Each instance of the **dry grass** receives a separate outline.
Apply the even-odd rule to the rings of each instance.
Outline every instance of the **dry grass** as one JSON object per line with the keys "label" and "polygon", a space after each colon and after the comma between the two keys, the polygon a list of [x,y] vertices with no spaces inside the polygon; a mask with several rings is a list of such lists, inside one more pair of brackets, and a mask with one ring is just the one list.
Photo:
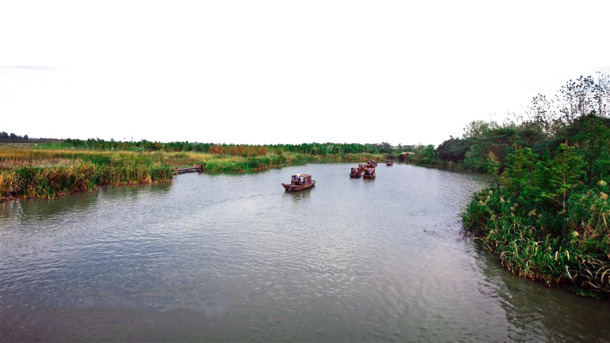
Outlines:
{"label": "dry grass", "polygon": [[58,149],[37,149],[30,147],[0,145],[0,169],[8,170],[26,166],[34,167],[70,166],[85,161],[95,160],[99,156],[115,161],[124,160],[135,160],[146,161],[158,165],[178,166],[195,164],[207,161],[216,157],[208,153],[190,152],[146,152],[112,151],[78,150]]}

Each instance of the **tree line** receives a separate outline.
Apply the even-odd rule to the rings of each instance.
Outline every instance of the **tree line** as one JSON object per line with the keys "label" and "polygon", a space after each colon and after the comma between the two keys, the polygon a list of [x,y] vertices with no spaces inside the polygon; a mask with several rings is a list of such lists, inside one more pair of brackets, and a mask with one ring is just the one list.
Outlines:
{"label": "tree line", "polygon": [[[75,149],[106,150],[139,151],[194,152],[203,152],[218,155],[243,156],[261,156],[270,153],[279,154],[283,152],[289,152],[323,156],[330,155],[340,155],[366,153],[373,154],[390,154],[399,151],[387,142],[372,144],[348,143],[315,143],[289,144],[255,145],[224,144],[191,142],[161,142],[144,140],[136,141],[125,141],[105,140],[96,138],[84,140],[78,139],[67,139],[57,142],[50,143],[45,147],[52,148]],[[406,145],[403,149],[408,149]]]}
{"label": "tree line", "polygon": [[[465,126],[461,137],[451,137],[436,148],[432,145],[424,146],[412,146],[411,150],[414,154],[409,156],[409,160],[417,164],[443,166],[481,172],[488,172],[490,155],[499,161],[503,170],[507,155],[511,153],[516,146],[529,148],[541,157],[548,151],[552,155],[562,142],[571,145],[582,145],[584,140],[596,138],[594,145],[605,140],[604,132],[598,132],[605,126],[610,115],[610,78],[607,73],[599,72],[594,76],[582,76],[575,80],[570,80],[550,99],[541,94],[536,95],[523,113],[509,115],[503,123],[479,120],[470,122]],[[590,179],[601,163],[596,155],[599,149],[594,148],[586,161],[589,169],[587,173]],[[598,139],[596,134],[601,134]]]}
{"label": "tree line", "polygon": [[27,142],[29,139],[28,135],[21,136],[13,133],[8,133],[3,131],[1,132],[0,133],[0,142]]}

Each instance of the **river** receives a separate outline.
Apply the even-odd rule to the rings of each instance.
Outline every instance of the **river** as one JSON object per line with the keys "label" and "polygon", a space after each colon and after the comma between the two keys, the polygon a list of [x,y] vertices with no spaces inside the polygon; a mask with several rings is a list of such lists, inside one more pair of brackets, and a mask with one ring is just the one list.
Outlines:
{"label": "river", "polygon": [[[349,179],[350,164],[312,164],[244,175],[185,174],[166,184],[109,188],[46,200],[24,200],[0,204],[0,341],[332,341],[490,341],[556,341],[601,342],[610,340],[610,303],[582,297],[513,276],[461,230],[460,214],[473,192],[485,186],[485,176],[450,172],[400,164],[377,167],[377,180]],[[286,193],[280,184],[296,173],[311,173],[317,187],[300,193]]]}

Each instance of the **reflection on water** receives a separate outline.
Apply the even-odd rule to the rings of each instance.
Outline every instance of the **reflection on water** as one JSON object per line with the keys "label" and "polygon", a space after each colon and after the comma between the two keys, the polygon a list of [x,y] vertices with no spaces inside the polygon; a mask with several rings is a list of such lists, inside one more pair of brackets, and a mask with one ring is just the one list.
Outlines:
{"label": "reflection on water", "polygon": [[305,199],[309,199],[312,191],[313,189],[311,188],[309,189],[297,192],[285,192],[285,196],[291,198],[295,201],[303,200]]}
{"label": "reflection on water", "polygon": [[52,199],[47,200],[31,199],[23,199],[16,201],[9,201],[0,203],[0,217],[5,221],[10,217],[16,218],[24,224],[31,220],[38,220],[43,221],[58,215],[80,211],[86,211],[89,209],[94,209],[98,199],[102,196],[106,201],[123,200],[127,198],[136,198],[138,194],[142,194],[146,197],[158,195],[162,196],[168,192],[172,183],[160,183],[158,184],[118,187],[104,187],[95,192],[79,192],[66,196],[62,196]]}
{"label": "reflection on water", "polygon": [[549,341],[586,342],[605,341],[610,340],[610,312],[608,301],[599,301],[594,299],[577,297],[564,289],[550,288],[523,278],[517,278],[507,270],[498,268],[496,259],[488,254],[482,252],[477,261],[485,274],[486,280],[496,294],[508,321],[512,326],[508,336],[513,341],[524,341],[538,339]]}
{"label": "reflection on water", "polygon": [[[457,341],[602,340],[609,335],[604,323],[610,319],[607,303],[583,299],[512,276],[461,233],[459,214],[473,192],[485,184],[483,176],[454,173],[397,164],[391,168],[378,166],[376,180],[349,179],[349,164],[305,165],[249,175],[181,175],[171,183],[148,186],[105,188],[100,191],[53,199],[0,204],[0,337],[7,341],[22,340],[181,341],[185,340],[240,341]],[[280,183],[305,170],[314,176],[316,187],[302,192],[286,193]]]}
{"label": "reflection on water", "polygon": [[54,216],[69,212],[85,210],[92,205],[94,205],[97,197],[90,193],[75,193],[74,195],[61,197],[43,201],[31,199],[26,199],[15,201],[6,202],[0,204],[0,210],[3,218],[11,216],[24,220],[44,220]]}

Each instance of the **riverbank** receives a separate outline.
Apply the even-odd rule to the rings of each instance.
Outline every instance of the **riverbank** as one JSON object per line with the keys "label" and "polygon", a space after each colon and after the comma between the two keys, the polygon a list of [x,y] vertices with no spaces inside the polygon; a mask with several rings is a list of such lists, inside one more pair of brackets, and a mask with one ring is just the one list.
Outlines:
{"label": "riverbank", "polygon": [[242,173],[255,172],[292,165],[311,163],[342,162],[362,162],[372,159],[381,159],[382,155],[365,153],[353,154],[335,154],[319,155],[288,152],[268,153],[252,156],[234,156],[226,154],[215,154],[200,152],[169,152],[163,151],[147,152],[56,149],[39,149],[33,146],[21,145],[0,145],[0,200],[20,198],[50,198],[81,191],[92,191],[102,186],[113,186],[167,182],[173,178],[175,168],[202,164],[205,173]]}
{"label": "riverbank", "polygon": [[[506,155],[506,162],[502,165],[490,155],[489,174],[495,179],[490,187],[475,195],[463,214],[464,227],[472,232],[487,249],[498,256],[501,264],[516,275],[544,282],[549,286],[556,284],[565,284],[578,294],[596,297],[606,297],[610,292],[610,228],[608,224],[610,217],[609,187],[603,169],[589,169],[589,165],[584,157],[590,146],[588,142],[571,145],[561,143],[552,154],[537,155],[529,148],[514,146],[513,151]],[[584,136],[589,132],[583,130],[579,133]],[[594,162],[590,166],[597,167],[598,163]]]}
{"label": "riverbank", "polygon": [[577,294],[595,297],[607,297],[610,292],[610,233],[608,229],[608,185],[604,182],[599,182],[598,187],[580,192],[571,196],[566,212],[550,212],[539,204],[533,206],[516,199],[503,187],[489,187],[475,195],[463,215],[464,227],[473,233],[483,246],[498,257],[500,263],[514,274],[534,280],[543,282],[547,285],[565,285]]}

